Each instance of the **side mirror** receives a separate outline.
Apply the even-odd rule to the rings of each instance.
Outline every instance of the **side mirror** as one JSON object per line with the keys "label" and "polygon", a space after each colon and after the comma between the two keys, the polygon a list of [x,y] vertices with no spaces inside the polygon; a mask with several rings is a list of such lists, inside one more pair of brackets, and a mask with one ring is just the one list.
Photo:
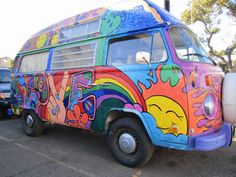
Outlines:
{"label": "side mirror", "polygon": [[136,62],[140,64],[150,64],[150,53],[148,52],[142,51],[140,51],[136,53]]}

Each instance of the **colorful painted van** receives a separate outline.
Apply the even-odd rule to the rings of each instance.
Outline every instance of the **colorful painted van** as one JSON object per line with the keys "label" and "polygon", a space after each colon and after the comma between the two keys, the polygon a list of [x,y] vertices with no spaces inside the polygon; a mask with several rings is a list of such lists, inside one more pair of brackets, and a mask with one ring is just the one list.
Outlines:
{"label": "colorful painted van", "polygon": [[17,115],[21,116],[23,129],[26,134],[32,136],[40,135],[43,131],[43,122],[50,122],[88,130],[107,135],[108,144],[115,158],[123,164],[132,167],[143,165],[151,158],[155,146],[159,146],[184,150],[212,150],[217,148],[230,146],[232,137],[232,129],[230,124],[224,122],[222,118],[221,97],[222,82],[224,75],[221,69],[214,64],[193,33],[184,25],[166,11],[149,1],[128,0],[117,3],[108,8],[99,8],[67,19],[51,26],[33,35],[25,44],[14,61],[12,91],[13,112]]}

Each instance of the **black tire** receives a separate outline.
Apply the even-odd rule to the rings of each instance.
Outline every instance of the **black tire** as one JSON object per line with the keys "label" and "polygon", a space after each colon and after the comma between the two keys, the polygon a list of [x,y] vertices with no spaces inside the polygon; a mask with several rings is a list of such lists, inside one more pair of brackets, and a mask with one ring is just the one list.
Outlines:
{"label": "black tire", "polygon": [[0,119],[7,118],[7,108],[0,106]]}
{"label": "black tire", "polygon": [[3,119],[5,117],[5,113],[2,111],[0,111],[0,119]]}
{"label": "black tire", "polygon": [[[139,121],[134,118],[121,118],[114,122],[109,128],[107,136],[108,145],[113,155],[120,163],[129,167],[136,167],[144,165],[146,162],[150,160],[154,151],[154,146],[150,140],[144,128],[139,122]],[[121,146],[123,146],[118,142],[121,140],[122,136],[126,136],[124,135],[128,135],[128,138],[132,136],[131,140],[135,140],[135,151],[133,147],[132,148],[132,152],[124,152],[128,150],[124,151]]]}
{"label": "black tire", "polygon": [[[42,134],[44,130],[43,122],[37,115],[34,111],[29,110],[25,110],[22,112],[21,119],[22,127],[25,134],[29,136],[38,136]],[[30,122],[29,120],[30,117]],[[32,119],[32,123],[31,121]]]}

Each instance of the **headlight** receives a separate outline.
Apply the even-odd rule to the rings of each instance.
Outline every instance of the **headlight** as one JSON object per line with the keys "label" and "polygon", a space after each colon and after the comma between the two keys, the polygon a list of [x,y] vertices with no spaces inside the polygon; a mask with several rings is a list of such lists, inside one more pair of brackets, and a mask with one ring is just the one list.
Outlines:
{"label": "headlight", "polygon": [[9,98],[10,98],[10,93],[0,93],[0,98],[4,99]]}
{"label": "headlight", "polygon": [[206,117],[210,119],[215,118],[216,114],[218,110],[218,106],[217,106],[218,104],[216,96],[212,94],[210,94],[205,98],[204,105],[204,112]]}

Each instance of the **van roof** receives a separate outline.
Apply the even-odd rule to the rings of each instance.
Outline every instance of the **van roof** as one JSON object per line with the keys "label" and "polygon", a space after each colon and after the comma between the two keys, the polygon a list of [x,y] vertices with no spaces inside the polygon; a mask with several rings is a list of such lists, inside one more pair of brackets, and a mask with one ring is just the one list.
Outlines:
{"label": "van roof", "polygon": [[92,10],[66,19],[58,23],[52,25],[40,31],[32,36],[24,45],[20,51],[19,54],[40,49],[43,49],[58,45],[76,41],[89,39],[95,37],[117,34],[125,33],[138,30],[155,27],[166,23],[175,24],[181,24],[181,22],[170,14],[170,13],[153,3],[148,0],[131,0],[127,1],[123,1],[116,3],[109,7],[104,7]]}

